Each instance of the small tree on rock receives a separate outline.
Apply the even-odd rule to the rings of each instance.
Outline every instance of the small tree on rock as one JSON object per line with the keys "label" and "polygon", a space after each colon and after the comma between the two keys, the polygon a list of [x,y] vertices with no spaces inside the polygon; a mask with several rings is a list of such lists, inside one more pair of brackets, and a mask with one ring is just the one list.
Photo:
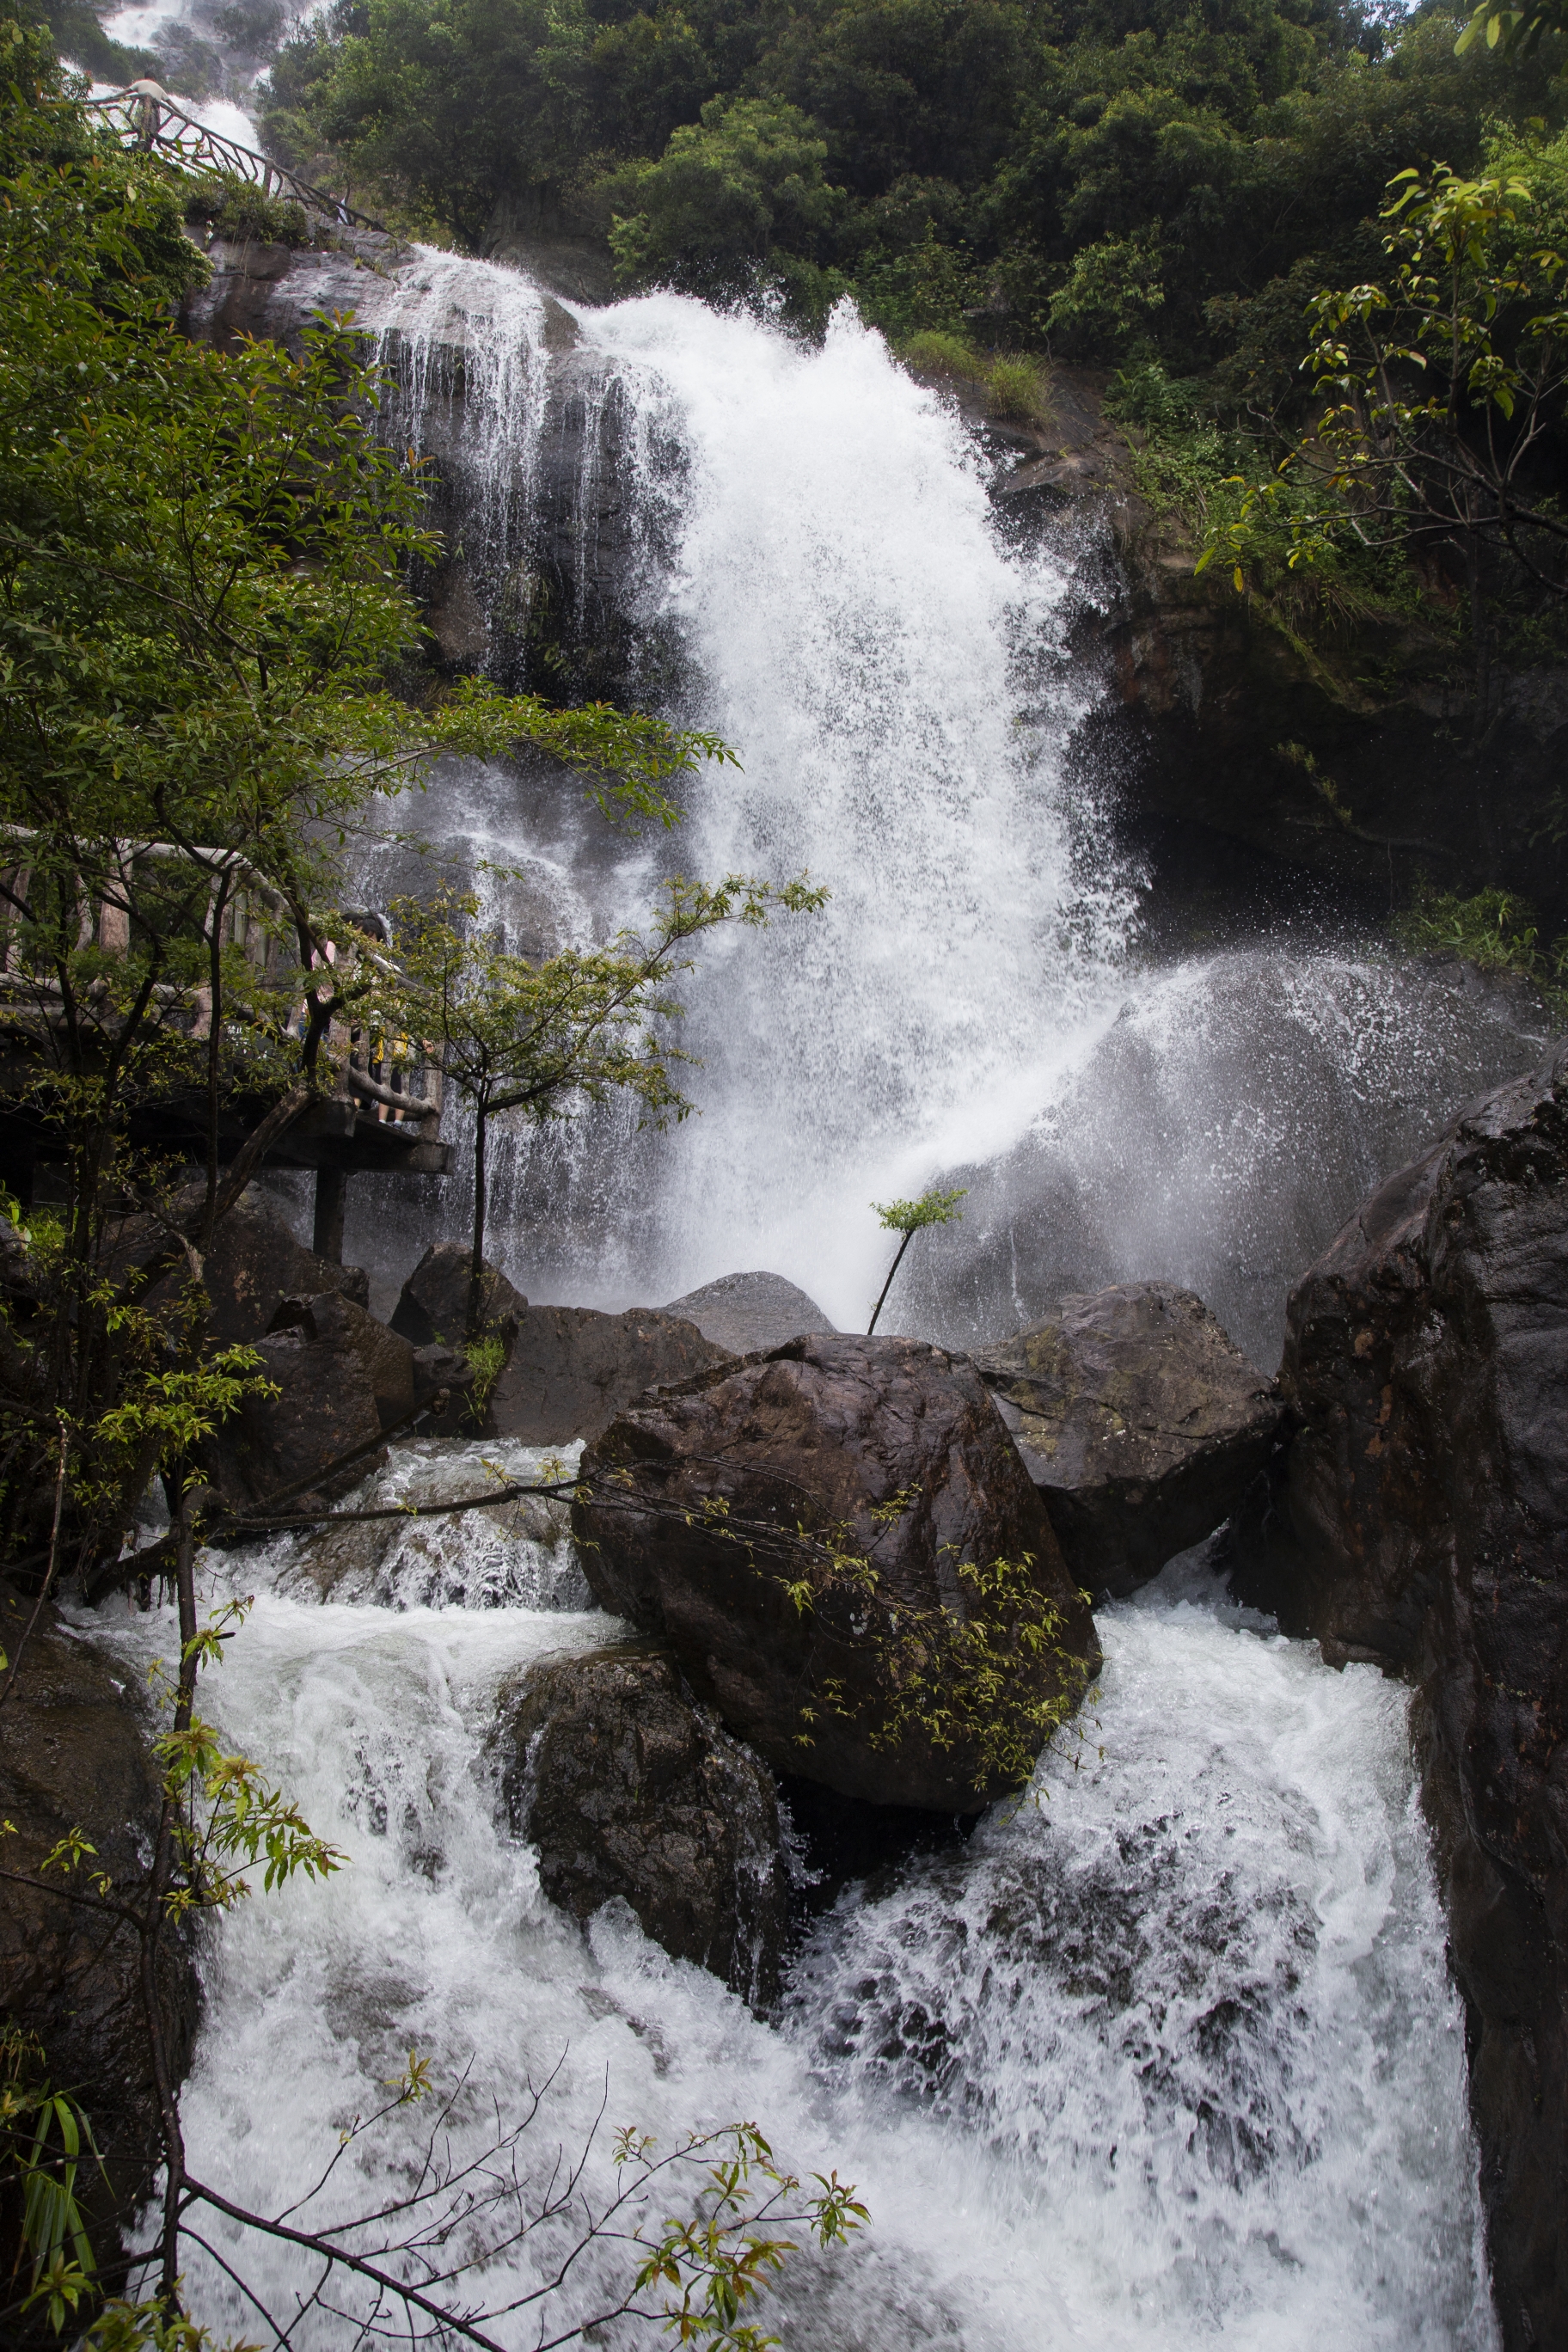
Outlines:
{"label": "small tree on rock", "polygon": [[474,1197],[469,1296],[469,1338],[475,1337],[483,1275],[488,1200],[488,1142],[491,1120],[510,1112],[541,1123],[623,1092],[636,1097],[647,1122],[659,1128],[692,1108],[675,1082],[674,1068],[691,1060],[665,1027],[683,1010],[668,991],[676,974],[691,967],[687,943],[727,921],[763,926],[775,912],[815,912],[826,896],[802,878],[781,886],[731,875],[715,887],[675,877],[644,933],[623,932],[605,947],[567,950],[539,961],[513,951],[484,929],[477,895],[447,891],[427,905],[403,898],[393,908],[399,970],[387,975],[364,1015],[387,1033],[418,1038],[441,1054],[447,1075],[474,1111]]}

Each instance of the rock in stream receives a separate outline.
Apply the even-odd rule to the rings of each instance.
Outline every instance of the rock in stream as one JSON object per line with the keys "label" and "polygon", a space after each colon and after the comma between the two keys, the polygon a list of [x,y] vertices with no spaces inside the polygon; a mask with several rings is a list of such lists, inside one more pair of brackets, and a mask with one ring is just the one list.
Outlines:
{"label": "rock in stream", "polygon": [[1568,2343],[1568,1052],[1471,1103],[1426,1155],[1391,1178],[1360,1210],[1290,1296],[1281,1381],[1294,1431],[1269,1496],[1237,1531],[1242,1591],[1278,1611],[1288,1630],[1316,1633],[1330,1662],[1371,1661],[1418,1681],[1426,1792],[1448,1908],[1452,1959],[1470,2019],[1470,2080],[1499,2313],[1509,2350]]}
{"label": "rock in stream", "polygon": [[1063,1299],[1054,1315],[974,1357],[1043,1499],[1068,1566],[1092,1591],[1122,1597],[1157,1573],[1166,1560],[1201,1540],[1224,1521],[1267,1464],[1281,1413],[1276,1385],[1237,1349],[1199,1297],[1165,1282],[1131,1283]]}
{"label": "rock in stream", "polygon": [[[1023,1775],[1000,1777],[966,1715],[946,1741],[931,1734],[925,1701],[913,1717],[889,1711],[891,1685],[907,1672],[943,1676],[925,1633],[942,1610],[953,1629],[983,1623],[1006,1653],[1008,1701],[1071,1704],[1099,1664],[1089,1611],[1065,1568],[1043,1507],[979,1377],[966,1358],[906,1339],[807,1334],[731,1370],[721,1369],[633,1407],[584,1454],[582,1471],[597,1491],[574,1512],[586,1577],[602,1605],[667,1641],[700,1696],[777,1769],[823,1783],[845,1796],[952,1814],[974,1811]],[[1035,1590],[1058,1610],[1057,1642],[1035,1654],[1022,1645],[960,1569],[1029,1558]],[[795,1534],[802,1524],[872,1564],[874,1583],[847,1575],[817,1585],[809,1601],[789,1590],[808,1566]]]}

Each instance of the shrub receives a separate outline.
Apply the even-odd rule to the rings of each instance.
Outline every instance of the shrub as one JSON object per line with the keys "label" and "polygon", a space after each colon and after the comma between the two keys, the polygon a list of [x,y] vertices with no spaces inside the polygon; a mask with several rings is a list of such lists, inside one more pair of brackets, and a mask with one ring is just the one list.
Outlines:
{"label": "shrub", "polygon": [[942,375],[973,382],[985,382],[987,372],[984,359],[958,335],[929,330],[909,337],[898,346],[898,355],[909,368],[918,373]]}
{"label": "shrub", "polygon": [[205,222],[214,234],[237,241],[247,240],[299,247],[311,243],[312,226],[305,208],[296,201],[268,194],[256,184],[233,174],[214,174],[197,184],[186,200],[185,219],[191,223]]}
{"label": "shrub", "polygon": [[1515,894],[1491,887],[1465,898],[1454,892],[1437,892],[1426,880],[1419,884],[1411,908],[1391,925],[1397,943],[1415,953],[1453,952],[1484,971],[1514,972],[1532,982],[1556,1011],[1565,1003],[1563,984],[1568,973],[1568,936],[1555,940],[1549,950],[1539,946],[1539,918],[1532,905]]}
{"label": "shrub", "polygon": [[1043,418],[1047,412],[1040,375],[1035,364],[1026,359],[1009,358],[997,360],[988,372],[987,383],[991,410],[998,415],[1028,421]]}

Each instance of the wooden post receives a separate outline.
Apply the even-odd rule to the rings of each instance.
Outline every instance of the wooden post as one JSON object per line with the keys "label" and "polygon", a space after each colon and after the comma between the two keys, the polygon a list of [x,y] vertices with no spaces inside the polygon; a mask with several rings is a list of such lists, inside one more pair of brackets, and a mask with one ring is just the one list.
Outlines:
{"label": "wooden post", "polygon": [[316,1175],[312,1246],[314,1254],[338,1265],[342,1263],[343,1227],[347,1175],[344,1170],[323,1165],[319,1168]]}

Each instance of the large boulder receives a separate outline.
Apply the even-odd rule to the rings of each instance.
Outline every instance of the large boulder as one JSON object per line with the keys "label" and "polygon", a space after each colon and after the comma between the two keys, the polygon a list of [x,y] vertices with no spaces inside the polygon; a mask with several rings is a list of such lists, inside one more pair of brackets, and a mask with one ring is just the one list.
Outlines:
{"label": "large boulder", "polygon": [[[370,1382],[381,1424],[385,1429],[408,1419],[425,1397],[417,1375],[422,1368],[414,1345],[339,1292],[326,1291],[313,1296],[283,1297],[273,1318],[272,1333],[296,1329],[311,1340],[334,1344],[357,1358]],[[454,1352],[450,1360],[455,1377],[460,1365],[461,1375],[471,1381],[471,1374]]]}
{"label": "large boulder", "polygon": [[1268,1462],[1282,1412],[1276,1385],[1240,1353],[1197,1296],[1161,1282],[1142,1282],[1064,1298],[1054,1315],[974,1357],[976,1369],[994,1396],[1030,1475],[1039,1488],[1068,1568],[1090,1590],[1123,1596],[1154,1575],[1169,1558],[1198,1542],[1226,1518]]}
{"label": "large boulder", "polygon": [[696,1703],[670,1657],[625,1649],[609,1649],[554,1662],[532,1673],[506,1727],[503,1789],[514,1828],[538,1847],[542,1885],[549,1898],[583,1921],[614,1896],[626,1900],[647,1934],[675,1957],[696,1961],[758,2007],[775,1997],[788,1919],[789,1877],[782,1852],[777,1790],[769,1769]]}
{"label": "large boulder", "polygon": [[662,1312],[692,1321],[707,1339],[734,1354],[741,1355],[778,1348],[800,1334],[834,1331],[835,1327],[807,1294],[780,1276],[761,1270],[722,1276],[668,1304]]}
{"label": "large boulder", "polygon": [[[195,1449],[202,1474],[231,1510],[264,1510],[279,1496],[285,1512],[309,1511],[344,1495],[383,1454],[378,1444],[383,1427],[374,1380],[353,1328],[312,1313],[310,1322],[269,1334],[254,1344],[258,1373],[274,1393],[253,1393]],[[349,1454],[356,1457],[347,1467],[329,1468]]]}
{"label": "large boulder", "polygon": [[695,1375],[734,1360],[730,1351],[707,1340],[695,1324],[665,1312],[637,1309],[613,1315],[587,1308],[533,1305],[521,1307],[511,1349],[490,1401],[490,1420],[497,1433],[538,1445],[599,1436],[623,1408],[654,1387],[681,1383]]}
{"label": "large boulder", "polygon": [[[253,1190],[247,1192],[218,1224],[203,1268],[203,1278],[211,1304],[210,1332],[224,1344],[255,1342],[269,1331],[282,1298],[336,1291],[363,1308],[368,1307],[368,1275],[363,1268],[344,1266],[319,1256],[296,1240],[279,1213]],[[142,1263],[167,1247],[167,1227],[148,1216],[128,1219],[116,1242],[115,1257],[124,1264]],[[160,1302],[188,1278],[182,1266],[155,1282],[150,1297]],[[176,1210],[190,1210],[198,1200],[198,1188],[188,1184],[176,1198]]]}
{"label": "large boulder", "polygon": [[1238,1528],[1238,1584],[1292,1629],[1317,1633],[1331,1661],[1369,1660],[1419,1682],[1418,1733],[1449,1918],[1451,1958],[1469,2015],[1472,2097],[1500,2320],[1508,2347],[1568,2344],[1568,1053],[1469,1105],[1433,1149],[1373,1194],[1290,1297],[1281,1381],[1295,1431],[1268,1495]]}
{"label": "large boulder", "polygon": [[[49,2080],[74,2093],[89,2117],[108,2173],[108,2190],[95,2168],[84,2164],[79,2179],[96,2253],[112,2281],[118,2236],[150,2188],[160,2148],[153,2050],[145,2022],[137,1936],[68,1892],[61,1874],[36,1876],[47,1853],[74,1828],[85,1832],[100,1868],[122,1890],[138,1883],[157,1829],[161,1800],[160,1783],[134,1706],[101,1655],[47,1611],[23,1654],[16,1685],[0,1711],[0,1816],[7,1824],[0,1898],[0,2012],[39,2039]],[[155,1983],[167,2059],[176,2082],[188,2069],[200,2000],[191,1940],[172,1927],[163,1940]],[[0,1585],[0,1646],[14,1659],[34,1605]]]}
{"label": "large boulder", "polygon": [[[1099,1663],[1089,1611],[1066,1570],[1044,1509],[984,1388],[966,1358],[903,1339],[805,1335],[731,1370],[721,1369],[632,1408],[584,1453],[580,1474],[593,1491],[574,1511],[586,1575],[601,1605],[666,1639],[701,1698],[773,1764],[853,1797],[950,1813],[971,1812],[1024,1777],[1056,1710],[1068,1711]],[[1003,1664],[1003,1700],[994,1712],[977,1699],[982,1649]],[[981,1589],[997,1559],[1016,1564],[1000,1597]],[[1049,1636],[1037,1650],[1020,1631],[1020,1612],[1033,1612]]]}
{"label": "large boulder", "polygon": [[[471,1255],[466,1244],[440,1243],[429,1246],[405,1283],[390,1328],[418,1349],[437,1342],[456,1348],[464,1342],[469,1328]],[[473,1321],[479,1333],[500,1335],[510,1345],[528,1302],[500,1273],[487,1263],[483,1265]]]}

